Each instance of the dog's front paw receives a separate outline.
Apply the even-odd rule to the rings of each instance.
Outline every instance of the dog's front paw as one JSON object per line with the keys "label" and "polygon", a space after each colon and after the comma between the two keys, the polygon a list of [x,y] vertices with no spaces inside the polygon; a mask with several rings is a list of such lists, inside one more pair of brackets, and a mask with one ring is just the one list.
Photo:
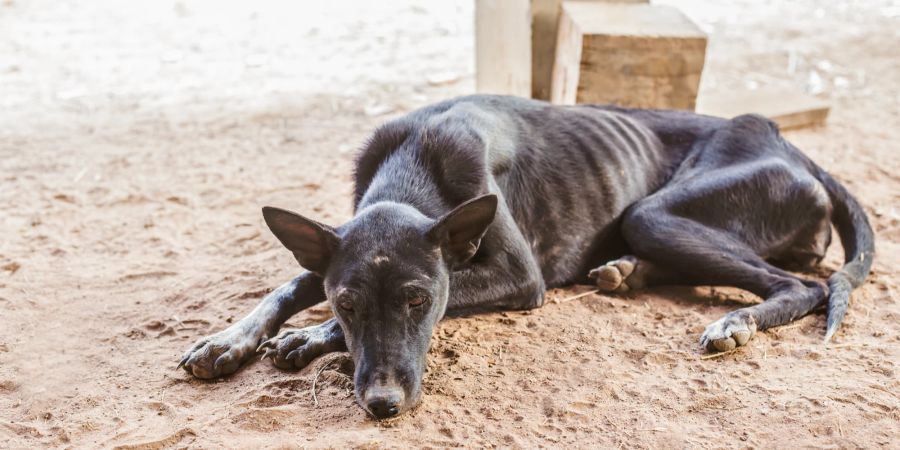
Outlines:
{"label": "dog's front paw", "polygon": [[709,351],[713,352],[717,352],[729,351],[746,344],[755,334],[757,328],[756,321],[749,312],[739,310],[730,313],[708,326],[701,337],[700,344]]}
{"label": "dog's front paw", "polygon": [[238,327],[232,327],[215,334],[200,339],[185,353],[178,367],[182,367],[189,373],[198,378],[207,379],[228,375],[235,372],[244,362],[254,355],[254,351],[259,341],[259,337]]}
{"label": "dog's front paw", "polygon": [[324,354],[340,350],[343,336],[336,336],[332,324],[326,323],[321,325],[298,329],[287,329],[280,332],[278,336],[263,342],[256,351],[264,352],[263,359],[270,357],[276,367],[283,369],[301,369],[307,366],[312,360]]}

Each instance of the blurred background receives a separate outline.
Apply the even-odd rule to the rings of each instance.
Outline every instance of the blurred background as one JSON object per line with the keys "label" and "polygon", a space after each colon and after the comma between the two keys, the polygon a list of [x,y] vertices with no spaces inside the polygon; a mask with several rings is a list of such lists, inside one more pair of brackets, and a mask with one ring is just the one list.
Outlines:
{"label": "blurred background", "polygon": [[[132,113],[181,105],[231,104],[276,99],[287,101],[306,95],[321,94],[367,98],[362,108],[372,114],[442,97],[446,90],[454,94],[474,91],[474,1],[420,2],[393,0],[366,2],[343,0],[298,3],[274,1],[246,2],[212,1],[155,2],[140,5],[107,1],[84,2],[4,0],[0,11],[0,105],[6,113],[46,115],[50,112]],[[686,1],[653,1],[678,7],[711,36],[702,89],[709,90],[738,86],[751,88],[774,83],[792,84],[813,93],[839,97],[871,95],[894,56],[892,45],[900,15],[900,5],[891,1]],[[877,61],[876,67],[855,64],[860,57]]]}
{"label": "blurred background", "polygon": [[[0,0],[0,447],[245,448],[520,447],[698,447],[713,442],[724,447],[769,447],[787,443],[816,447],[891,447],[900,433],[897,270],[900,259],[900,52],[900,2],[884,0],[850,1],[691,0],[651,2],[676,6],[709,37],[699,97],[781,87],[828,103],[828,123],[789,132],[786,136],[861,198],[877,232],[879,252],[869,284],[857,292],[835,349],[820,348],[824,318],[816,314],[759,336],[742,353],[704,361],[695,340],[706,324],[754,297],[734,290],[664,288],[623,297],[593,296],[559,304],[572,290],[551,291],[547,307],[532,313],[499,313],[442,322],[431,353],[423,406],[390,424],[375,424],[354,404],[345,365],[319,361],[295,374],[256,362],[223,382],[202,383],[174,370],[182,351],[199,337],[219,330],[251,310],[261,296],[297,273],[296,262],[264,228],[259,211],[262,205],[283,206],[334,225],[350,217],[352,156],[375,126],[425,104],[476,91],[474,1],[226,1]],[[294,327],[320,322],[331,313],[319,306],[292,319]],[[823,273],[840,265],[840,250],[831,249]]]}

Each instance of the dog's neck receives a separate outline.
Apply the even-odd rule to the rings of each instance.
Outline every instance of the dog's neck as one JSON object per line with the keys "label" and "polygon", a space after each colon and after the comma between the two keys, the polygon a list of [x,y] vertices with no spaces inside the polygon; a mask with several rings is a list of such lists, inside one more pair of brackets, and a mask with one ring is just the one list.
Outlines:
{"label": "dog's neck", "polygon": [[409,205],[428,217],[435,219],[450,211],[454,205],[448,205],[441,195],[438,185],[427,169],[423,165],[414,152],[407,150],[398,150],[382,163],[360,201],[356,206],[356,211],[360,211],[376,203],[383,202],[391,202]]}

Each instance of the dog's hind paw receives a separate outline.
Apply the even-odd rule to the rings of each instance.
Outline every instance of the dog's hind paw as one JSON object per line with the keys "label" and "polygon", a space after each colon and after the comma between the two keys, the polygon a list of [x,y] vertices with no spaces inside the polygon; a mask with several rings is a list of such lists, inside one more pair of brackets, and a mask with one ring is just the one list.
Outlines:
{"label": "dog's hind paw", "polygon": [[270,357],[276,367],[283,369],[301,369],[307,366],[312,360],[324,354],[340,350],[343,336],[335,336],[334,327],[327,322],[321,325],[298,329],[287,329],[280,332],[278,336],[263,342],[258,348],[256,352],[264,352],[262,359]]}
{"label": "dog's hind paw", "polygon": [[727,314],[717,321],[707,326],[700,340],[700,344],[710,352],[721,352],[733,350],[737,347],[743,346],[755,335],[757,327],[755,320],[749,312],[739,310]]}
{"label": "dog's hind paw", "polygon": [[237,371],[241,364],[250,358],[254,353],[259,337],[238,327],[233,327],[203,338],[197,341],[184,355],[178,366],[179,368],[183,367],[187,372],[198,378],[209,379],[227,375]]}
{"label": "dog's hind paw", "polygon": [[605,292],[617,292],[622,293],[642,286],[632,286],[631,276],[634,272],[638,262],[637,258],[633,256],[625,256],[594,269],[589,272],[588,277],[594,280],[598,289]]}

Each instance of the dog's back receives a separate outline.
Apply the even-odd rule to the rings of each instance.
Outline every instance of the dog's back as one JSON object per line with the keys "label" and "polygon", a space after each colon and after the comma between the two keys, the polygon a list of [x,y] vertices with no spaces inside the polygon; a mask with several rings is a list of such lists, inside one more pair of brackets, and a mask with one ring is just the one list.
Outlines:
{"label": "dog's back", "polygon": [[[681,136],[665,135],[666,120],[631,116],[628,110],[591,106],[562,107],[525,99],[478,95],[458,98],[426,107],[389,123],[377,130],[358,158],[356,170],[356,208],[382,200],[407,201],[424,211],[437,213],[492,190],[502,193],[505,201],[540,264],[546,284],[553,286],[581,280],[588,269],[625,251],[616,222],[627,206],[660,188],[697,137],[684,135],[686,126],[677,127]],[[685,145],[664,145],[661,139],[680,139]],[[672,117],[685,121],[689,115],[667,112]],[[662,127],[659,131],[647,127],[644,121]]]}

